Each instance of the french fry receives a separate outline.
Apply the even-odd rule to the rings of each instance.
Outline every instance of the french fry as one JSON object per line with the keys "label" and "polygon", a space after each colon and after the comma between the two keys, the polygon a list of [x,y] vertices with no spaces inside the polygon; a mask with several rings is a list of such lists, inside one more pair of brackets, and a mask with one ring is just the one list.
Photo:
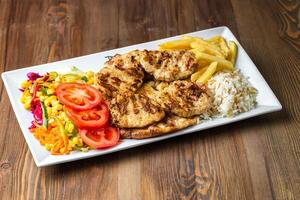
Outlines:
{"label": "french fry", "polygon": [[191,81],[194,82],[198,79],[199,79],[200,76],[206,71],[208,67],[203,67],[205,68],[202,68],[198,71],[192,74],[191,77]]}
{"label": "french fry", "polygon": [[195,40],[191,39],[182,39],[180,40],[176,40],[163,43],[160,46],[160,50],[187,50],[191,49],[190,44]]}
{"label": "french fry", "polygon": [[223,37],[219,36],[215,36],[207,40],[200,38],[189,36],[184,36],[181,38],[186,39],[193,40],[195,41],[191,43],[191,47],[192,49],[197,48],[202,48],[201,51],[221,58],[225,58],[225,59],[229,56],[230,52],[230,50],[225,39]]}
{"label": "french fry", "polygon": [[215,36],[213,37],[208,39],[207,41],[213,44],[215,44],[219,43],[219,41],[221,37],[222,36]]}
{"label": "french fry", "polygon": [[199,37],[187,36],[189,35],[185,35],[180,38],[184,39],[188,40],[187,39],[195,41],[198,39],[199,39]]}
{"label": "french fry", "polygon": [[199,39],[192,43],[193,45],[204,46],[207,48],[208,48],[214,51],[214,52],[218,52],[224,56],[225,57],[227,56],[226,52],[225,52],[220,48],[221,47],[214,44],[212,44],[204,40],[199,38]]}
{"label": "french fry", "polygon": [[217,70],[218,62],[212,62],[208,67],[206,71],[198,78],[196,82],[199,83],[206,83],[213,75],[216,71]]}
{"label": "french fry", "polygon": [[223,69],[232,71],[233,69],[233,65],[230,61],[214,56],[204,53],[197,51],[193,49],[194,50],[190,50],[195,53],[198,64],[199,62],[201,63],[205,62],[210,63],[217,61],[218,63],[218,71],[223,70]]}
{"label": "french fry", "polygon": [[237,44],[233,41],[229,41],[229,45],[230,53],[228,60],[229,59],[233,65],[234,66],[236,62],[237,52]]}
{"label": "french fry", "polygon": [[197,49],[197,51],[201,51],[201,52],[205,53],[218,57],[226,59],[225,58],[225,57],[221,52],[214,48],[212,48],[197,42],[193,42],[192,41],[191,46],[193,49]]}
{"label": "french fry", "polygon": [[[198,46],[200,45],[208,47],[212,49],[214,49],[222,53],[226,53],[221,51],[223,50],[221,49],[219,44],[219,40],[222,39],[224,40],[225,39],[219,36],[214,36],[216,37],[212,38],[211,39],[216,42],[214,42],[211,43],[207,40],[202,39],[204,38],[197,37],[187,36],[183,36],[181,37],[186,40],[190,39],[188,40],[193,40],[194,42],[190,45],[198,43]],[[193,48],[198,48],[196,47],[194,47],[190,46]]]}
{"label": "french fry", "polygon": [[229,56],[230,52],[230,50],[227,44],[227,43],[223,37],[220,37],[219,41],[220,47],[226,54],[226,58]]}

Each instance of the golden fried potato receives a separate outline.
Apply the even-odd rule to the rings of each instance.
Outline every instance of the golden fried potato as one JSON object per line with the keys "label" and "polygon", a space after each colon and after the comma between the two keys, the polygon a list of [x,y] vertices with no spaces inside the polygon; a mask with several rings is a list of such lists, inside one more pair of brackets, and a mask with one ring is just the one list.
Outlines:
{"label": "golden fried potato", "polygon": [[198,67],[198,71],[191,75],[191,82],[205,82],[215,73],[219,71],[232,71],[234,67],[236,61],[237,51],[237,45],[233,41],[227,42],[224,37],[220,36],[215,36],[206,40],[202,39],[204,38],[189,36],[186,35],[181,37],[183,39],[168,42],[161,44],[160,47],[161,50],[188,50],[195,53],[197,59]]}
{"label": "golden fried potato", "polygon": [[216,71],[217,70],[218,62],[212,62],[208,67],[206,71],[198,78],[200,79],[197,79],[196,83],[206,83],[213,75]]}
{"label": "golden fried potato", "polygon": [[[193,40],[194,46],[197,43],[199,44],[194,47],[192,46],[190,47],[194,48],[198,48],[200,46],[209,47],[210,49],[214,49],[220,52],[226,56],[227,56],[225,52],[224,53],[219,44],[219,40],[217,43],[211,43],[207,41],[202,38],[198,37],[186,36],[181,37],[184,39],[186,39]],[[219,39],[223,37],[218,36]],[[195,41],[196,43],[194,43]]]}
{"label": "golden fried potato", "polygon": [[179,39],[181,40],[176,40],[163,43],[160,46],[160,50],[187,50],[191,49],[191,48],[190,44],[195,40],[191,39]]}
{"label": "golden fried potato", "polygon": [[221,37],[222,36],[214,36],[214,37],[207,39],[207,41],[213,44],[218,44]]}
{"label": "golden fried potato", "polygon": [[223,37],[220,37],[219,41],[220,47],[225,53],[226,54],[226,58],[229,56],[230,52],[230,50],[227,44],[227,43]]}
{"label": "golden fried potato", "polygon": [[208,67],[204,67],[202,68],[198,71],[191,75],[191,81],[194,82],[198,79],[199,79],[200,76],[206,71]]}
{"label": "golden fried potato", "polygon": [[230,61],[214,56],[204,53],[201,52],[194,49],[193,50],[190,50],[195,53],[197,60],[197,62],[204,63],[204,62],[211,63],[217,61],[219,63],[218,66],[218,71],[225,69],[228,70],[232,71],[233,69],[233,65]]}
{"label": "golden fried potato", "polygon": [[198,42],[192,42],[191,45],[192,48],[195,49],[196,49],[204,53],[206,53],[217,57],[224,58],[225,60],[225,56],[221,53],[223,52],[218,51],[216,48],[212,48],[208,46],[202,44]]}
{"label": "golden fried potato", "polygon": [[191,40],[195,41],[200,38],[198,37],[196,37],[185,35],[180,38],[187,40]]}

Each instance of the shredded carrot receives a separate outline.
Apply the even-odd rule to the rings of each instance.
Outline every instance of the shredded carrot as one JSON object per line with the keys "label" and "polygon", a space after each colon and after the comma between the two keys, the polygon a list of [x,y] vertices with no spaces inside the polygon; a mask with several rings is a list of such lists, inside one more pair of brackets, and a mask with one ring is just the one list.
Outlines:
{"label": "shredded carrot", "polygon": [[48,145],[50,149],[51,154],[56,155],[68,154],[72,149],[68,148],[69,146],[69,141],[67,136],[62,133],[61,134],[61,129],[57,126],[51,127],[51,126],[47,129],[43,126],[42,126],[35,128],[33,131],[34,136],[37,138],[42,145]]}

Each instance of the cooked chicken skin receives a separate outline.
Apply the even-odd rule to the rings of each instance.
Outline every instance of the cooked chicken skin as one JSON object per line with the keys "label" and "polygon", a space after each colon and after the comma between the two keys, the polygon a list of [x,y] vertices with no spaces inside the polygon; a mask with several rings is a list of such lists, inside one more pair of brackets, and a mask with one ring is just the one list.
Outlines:
{"label": "cooked chicken skin", "polygon": [[195,72],[197,68],[197,64],[196,59],[194,53],[187,51],[149,51],[145,50],[137,53],[137,59],[146,72],[154,76],[155,80],[162,81],[170,82],[176,80],[184,79],[188,78],[191,74]]}
{"label": "cooked chicken skin", "polygon": [[143,69],[139,65],[132,54],[126,54],[122,55],[116,55],[104,64],[104,66],[95,76],[95,80],[96,86],[100,91],[104,97],[108,101],[112,98],[121,93],[133,92],[137,90],[141,86],[143,82],[144,74]]}
{"label": "cooked chicken skin", "polygon": [[135,128],[144,127],[159,121],[165,117],[165,113],[156,102],[151,101],[148,97],[140,94],[120,94],[113,98],[109,104],[109,106],[112,118],[112,122],[119,128]]}
{"label": "cooked chicken skin", "polygon": [[178,130],[194,125],[198,123],[198,117],[190,118],[185,118],[173,115],[171,116],[167,116],[161,121],[157,123],[147,126],[149,127],[130,129],[120,129],[121,137],[124,138],[140,139],[158,136],[162,135]]}

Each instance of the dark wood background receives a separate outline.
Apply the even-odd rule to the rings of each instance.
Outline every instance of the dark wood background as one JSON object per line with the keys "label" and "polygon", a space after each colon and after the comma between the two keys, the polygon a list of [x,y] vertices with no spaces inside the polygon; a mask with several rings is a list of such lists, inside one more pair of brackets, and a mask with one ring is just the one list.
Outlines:
{"label": "dark wood background", "polygon": [[37,168],[18,125],[2,82],[0,82],[1,100],[0,114],[0,199],[171,199],[300,199],[300,56],[300,1],[274,0],[148,0],[69,0],[65,1],[51,0],[0,0],[0,72],[78,56],[180,34],[209,28],[225,24],[232,30],[251,57],[283,105],[283,111],[258,117],[237,123],[196,133],[109,155],[45,168]]}

